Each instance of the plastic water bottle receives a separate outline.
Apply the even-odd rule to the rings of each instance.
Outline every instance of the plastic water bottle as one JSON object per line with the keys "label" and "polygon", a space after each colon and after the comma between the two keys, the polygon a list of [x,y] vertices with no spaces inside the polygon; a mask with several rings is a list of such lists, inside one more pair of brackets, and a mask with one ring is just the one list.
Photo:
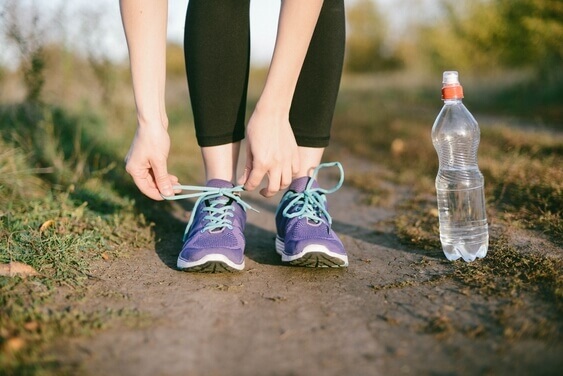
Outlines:
{"label": "plastic water bottle", "polygon": [[445,104],[434,122],[432,130],[432,140],[439,158],[439,170],[435,181],[440,227],[440,239],[444,253],[448,260],[455,260],[461,257],[468,262],[485,257],[488,249],[488,228],[485,209],[484,186],[484,179],[478,167],[477,160],[477,152],[480,139],[480,132],[478,124],[462,102],[463,90],[456,71],[445,71],[443,77],[442,98]]}

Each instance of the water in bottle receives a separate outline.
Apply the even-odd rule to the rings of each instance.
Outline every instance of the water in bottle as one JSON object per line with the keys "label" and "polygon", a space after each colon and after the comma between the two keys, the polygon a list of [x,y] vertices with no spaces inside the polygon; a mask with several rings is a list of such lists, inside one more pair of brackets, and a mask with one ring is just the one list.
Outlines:
{"label": "water in bottle", "polygon": [[458,78],[458,71],[445,71],[443,77],[442,98],[445,104],[434,123],[432,130],[432,140],[439,159],[439,169],[436,179],[437,202],[439,214],[440,230],[440,239],[444,253],[448,260],[455,260],[461,257],[468,262],[485,257],[488,249],[488,228],[485,209],[484,186],[484,180],[477,164],[477,152],[480,139],[480,131],[477,122],[462,102],[463,90]]}

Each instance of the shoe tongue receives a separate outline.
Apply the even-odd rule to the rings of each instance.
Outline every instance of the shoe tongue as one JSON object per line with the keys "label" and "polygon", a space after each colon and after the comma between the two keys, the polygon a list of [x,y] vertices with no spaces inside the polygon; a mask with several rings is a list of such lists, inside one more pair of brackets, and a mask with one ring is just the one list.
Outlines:
{"label": "shoe tongue", "polygon": [[[235,186],[230,182],[225,180],[219,179],[210,179],[206,184],[207,187],[216,188],[231,188]],[[224,200],[224,196],[220,196],[215,198],[213,201],[215,204],[217,208],[220,208],[225,206],[226,205],[230,205],[233,201],[232,197],[227,200],[229,201],[223,202],[215,202],[214,200],[221,199],[219,200]],[[210,206],[212,204],[211,200],[207,199],[204,201],[206,206]]]}
{"label": "shoe tongue", "polygon": [[[292,191],[301,193],[305,190],[308,183],[311,178],[306,176],[307,177],[301,177],[293,180],[288,189]],[[319,183],[318,185],[317,181],[313,181],[311,188],[319,188]]]}
{"label": "shoe tongue", "polygon": [[219,179],[210,179],[206,184],[207,187],[220,188],[231,188],[235,186],[230,182],[225,180]]}

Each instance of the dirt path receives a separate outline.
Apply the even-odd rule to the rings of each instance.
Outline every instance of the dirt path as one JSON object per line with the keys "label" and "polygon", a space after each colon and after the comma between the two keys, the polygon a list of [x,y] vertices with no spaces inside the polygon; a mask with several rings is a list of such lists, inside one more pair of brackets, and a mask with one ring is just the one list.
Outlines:
{"label": "dirt path", "polygon": [[[141,325],[121,325],[88,338],[80,338],[60,343],[53,349],[68,364],[79,365],[80,374],[101,375],[372,375],[556,374],[563,365],[561,340],[554,344],[535,339],[505,340],[501,328],[491,315],[504,301],[470,294],[451,278],[451,265],[442,256],[406,248],[397,241],[386,221],[394,216],[394,210],[363,206],[361,193],[345,184],[342,189],[328,197],[335,229],[339,233],[349,253],[350,267],[343,270],[318,270],[282,266],[273,247],[275,230],[273,214],[277,200],[266,201],[256,194],[250,194],[247,199],[260,213],[249,212],[246,270],[242,273],[217,275],[182,273],[174,269],[184,223],[174,220],[156,225],[157,243],[155,249],[141,249],[126,257],[104,263],[93,274],[100,278],[92,283],[84,299],[84,305],[141,311]],[[374,167],[348,156],[342,161],[347,172],[372,172]],[[321,180],[323,186],[329,186],[335,182],[329,177]]]}

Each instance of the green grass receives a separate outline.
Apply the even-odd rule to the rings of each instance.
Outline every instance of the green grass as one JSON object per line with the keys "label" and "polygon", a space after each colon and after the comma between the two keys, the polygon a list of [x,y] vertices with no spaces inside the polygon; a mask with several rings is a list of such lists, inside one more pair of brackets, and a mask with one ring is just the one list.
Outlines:
{"label": "green grass", "polygon": [[[85,119],[78,115],[72,115],[59,108],[23,105],[19,107],[3,108],[1,112],[0,165],[0,263],[19,262],[34,267],[38,276],[22,277],[0,276],[0,368],[4,374],[49,374],[50,370],[61,374],[55,359],[45,359],[42,354],[43,347],[60,336],[84,335],[108,326],[113,321],[139,316],[138,312],[102,310],[84,311],[76,305],[90,276],[90,268],[94,263],[119,256],[154,241],[150,224],[135,205],[134,196],[123,195],[124,178],[113,169],[116,159],[107,149],[107,144],[99,144],[87,133],[80,130],[80,124],[103,125],[100,120],[87,115]],[[60,296],[61,289],[65,289],[63,302],[55,298]],[[99,127],[96,132],[103,137]]]}

